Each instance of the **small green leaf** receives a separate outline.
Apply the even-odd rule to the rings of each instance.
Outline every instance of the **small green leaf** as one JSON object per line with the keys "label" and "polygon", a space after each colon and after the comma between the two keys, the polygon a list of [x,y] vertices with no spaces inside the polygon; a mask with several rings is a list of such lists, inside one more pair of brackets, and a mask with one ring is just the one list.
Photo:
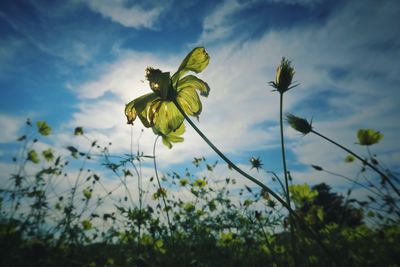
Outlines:
{"label": "small green leaf", "polygon": [[31,150],[28,152],[28,156],[27,159],[32,162],[36,164],[37,164],[40,162],[37,152],[35,150]]}
{"label": "small green leaf", "polygon": [[27,136],[25,135],[20,136],[17,140],[17,141],[21,141],[26,140]]}
{"label": "small green leaf", "polygon": [[39,121],[36,123],[38,130],[38,131],[41,135],[46,136],[51,134],[51,127],[44,121]]}
{"label": "small green leaf", "polygon": [[79,157],[78,156],[78,150],[73,146],[68,146],[67,149],[71,152],[71,156],[75,158]]}
{"label": "small green leaf", "polygon": [[318,207],[316,213],[318,219],[322,222],[324,219],[324,211],[322,207]]}
{"label": "small green leaf", "polygon": [[84,189],[83,192],[83,194],[86,199],[90,199],[92,195],[91,191],[86,189]]}
{"label": "small green leaf", "polygon": [[153,200],[156,200],[160,198],[161,197],[165,197],[167,196],[167,192],[166,189],[162,188],[160,188],[156,191],[157,192],[153,194]]}
{"label": "small green leaf", "polygon": [[345,159],[346,164],[347,163],[350,163],[354,161],[355,159],[356,158],[352,155],[347,155]]}
{"label": "small green leaf", "polygon": [[360,145],[365,145],[367,146],[372,145],[378,143],[383,138],[383,134],[382,134],[378,131],[376,131],[372,129],[359,129],[357,133],[357,137]]}
{"label": "small green leaf", "polygon": [[47,160],[45,161],[52,161],[54,159],[54,155],[52,150],[50,147],[49,149],[42,151],[42,153],[43,157]]}
{"label": "small green leaf", "polygon": [[76,136],[85,134],[83,132],[83,128],[81,127],[76,127],[74,131],[74,135]]}
{"label": "small green leaf", "polygon": [[184,178],[179,181],[181,186],[186,186],[189,182],[190,181],[186,178]]}
{"label": "small green leaf", "polygon": [[82,225],[84,230],[87,231],[85,230],[90,230],[92,227],[92,223],[88,220],[84,220],[83,222],[82,220]]}

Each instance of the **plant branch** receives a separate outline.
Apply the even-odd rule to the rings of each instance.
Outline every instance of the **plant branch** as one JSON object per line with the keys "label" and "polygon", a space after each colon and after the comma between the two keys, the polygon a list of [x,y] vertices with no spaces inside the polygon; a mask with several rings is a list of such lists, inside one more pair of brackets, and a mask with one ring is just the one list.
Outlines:
{"label": "plant branch", "polygon": [[330,252],[319,237],[291,208],[281,197],[267,186],[255,178],[245,172],[236,165],[219,150],[201,131],[186,114],[181,107],[178,102],[174,98],[173,102],[184,117],[192,127],[199,135],[214,151],[217,154],[231,167],[240,174],[249,180],[253,182],[259,186],[271,195],[287,209],[289,213],[293,215],[293,216],[300,224],[315,240],[319,245],[337,266],[342,266],[338,263],[338,259],[332,256]]}
{"label": "plant branch", "polygon": [[314,130],[311,130],[311,132],[319,136],[333,144],[339,147],[347,152],[359,160],[364,164],[368,166],[381,176],[384,181],[388,182],[388,183],[397,194],[399,196],[400,196],[400,192],[390,180],[388,176],[386,175],[381,171],[377,168],[371,164],[366,160],[362,158],[349,149],[343,146],[329,138],[325,136]]}

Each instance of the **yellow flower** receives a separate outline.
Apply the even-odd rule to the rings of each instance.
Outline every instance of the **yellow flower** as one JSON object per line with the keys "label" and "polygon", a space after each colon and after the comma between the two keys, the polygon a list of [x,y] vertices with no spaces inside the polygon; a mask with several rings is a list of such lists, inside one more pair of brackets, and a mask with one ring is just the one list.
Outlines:
{"label": "yellow flower", "polygon": [[376,131],[372,129],[359,129],[357,133],[357,137],[360,145],[365,145],[367,146],[372,145],[378,143],[383,138],[383,134],[382,134],[378,131]]}
{"label": "yellow flower", "polygon": [[146,70],[146,78],[149,82],[149,86],[153,92],[135,99],[126,105],[125,112],[128,124],[132,124],[138,116],[145,127],[152,128],[155,134],[162,136],[164,144],[170,148],[172,147],[172,143],[182,142],[183,138],[179,136],[185,132],[184,117],[173,102],[176,101],[187,115],[198,117],[202,110],[202,105],[197,90],[199,91],[201,95],[207,97],[210,90],[209,86],[205,82],[193,75],[183,76],[189,71],[198,73],[204,70],[207,66],[209,62],[209,56],[203,47],[197,47],[190,52],[182,62],[176,73],[171,77],[169,72],[162,72],[161,70],[148,67]]}

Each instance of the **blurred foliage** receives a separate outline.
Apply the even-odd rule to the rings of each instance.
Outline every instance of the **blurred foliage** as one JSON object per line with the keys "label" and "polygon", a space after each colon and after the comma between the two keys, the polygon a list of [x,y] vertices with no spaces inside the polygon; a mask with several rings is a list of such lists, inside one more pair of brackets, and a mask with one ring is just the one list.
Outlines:
{"label": "blurred foliage", "polygon": [[[263,266],[295,266],[289,247],[288,217],[283,207],[275,203],[266,192],[250,186],[237,184],[235,177],[221,177],[214,171],[219,162],[211,164],[204,157],[194,158],[192,167],[180,173],[174,171],[165,174],[163,187],[158,187],[151,177],[150,188],[142,190],[140,195],[135,195],[126,187],[125,195],[116,201],[107,190],[100,196],[97,189],[104,187],[101,175],[83,167],[91,162],[100,160],[104,169],[119,178],[122,184],[128,179],[141,179],[139,168],[150,156],[141,154],[124,156],[115,162],[107,147],[102,147],[85,135],[82,128],[73,132],[76,138],[87,138],[89,151],[84,153],[77,145],[66,145],[63,157],[56,148],[44,149],[40,155],[35,145],[40,137],[47,138],[38,128],[37,135],[29,134],[21,140],[22,152],[15,158],[16,170],[10,177],[8,187],[0,190],[0,266]],[[371,197],[367,202],[352,198],[333,192],[326,183],[311,186],[304,184],[291,185],[290,190],[296,213],[316,231],[334,255],[340,255],[340,259],[348,266],[398,266],[400,252],[399,244],[400,238],[399,216],[396,207],[398,200],[387,195]],[[297,245],[301,252],[300,263],[304,266],[332,266],[331,262],[312,239],[300,228],[296,228]],[[56,192],[56,185],[72,174],[80,162],[82,166],[66,192]],[[101,209],[105,199],[114,200],[114,209]],[[190,170],[206,170],[206,177],[195,174]],[[170,214],[171,228],[165,218],[167,210]],[[35,164],[36,169],[27,168],[30,161]],[[166,197],[166,207],[162,203],[161,196]],[[323,167],[313,166],[318,171],[324,171]],[[144,203],[145,198],[154,200]],[[365,224],[373,218],[374,223]],[[275,175],[274,182],[280,178]]]}

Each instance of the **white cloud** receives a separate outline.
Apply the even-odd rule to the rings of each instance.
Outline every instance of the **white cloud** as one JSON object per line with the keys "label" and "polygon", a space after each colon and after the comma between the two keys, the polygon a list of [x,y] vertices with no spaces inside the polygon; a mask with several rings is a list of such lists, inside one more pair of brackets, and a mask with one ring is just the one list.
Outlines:
{"label": "white cloud", "polygon": [[0,132],[0,143],[5,143],[14,141],[19,137],[18,133],[21,128],[23,124],[23,121],[18,117],[1,114],[0,115],[0,129],[2,129]]}
{"label": "white cloud", "polygon": [[[279,111],[278,94],[272,92],[267,83],[274,78],[275,69],[282,56],[292,59],[296,68],[296,78],[302,84],[285,95],[285,109],[301,116],[314,117],[315,128],[358,152],[363,152],[360,147],[354,146],[356,129],[364,127],[376,128],[384,133],[385,137],[381,144],[376,146],[377,152],[390,162],[399,162],[397,141],[398,125],[395,118],[400,115],[396,99],[400,96],[393,85],[398,84],[398,64],[392,56],[375,46],[398,39],[394,27],[396,18],[392,6],[385,4],[373,7],[352,2],[333,15],[326,24],[303,26],[287,30],[271,31],[259,39],[240,44],[233,42],[210,47],[211,63],[200,76],[210,84],[211,92],[208,98],[202,98],[203,112],[197,125],[223,152],[235,155],[249,153],[244,151],[267,149],[280,145],[276,125]],[[90,127],[89,133],[100,140],[113,142],[114,153],[130,151],[131,128],[125,124],[123,109],[125,103],[149,91],[148,84],[140,82],[144,77],[144,68],[149,65],[171,71],[176,69],[185,52],[178,57],[162,58],[143,53],[131,52],[121,52],[121,58],[111,65],[101,67],[101,76],[75,88],[81,102],[68,126]],[[323,165],[326,169],[337,170],[351,176],[357,172],[357,167],[342,163],[346,153],[314,136],[300,137],[292,131],[286,129],[288,144],[287,149],[292,150],[298,163]],[[175,145],[171,151],[160,144],[157,148],[157,156],[161,169],[171,164],[190,161],[194,156],[215,154],[188,125],[184,143]],[[300,183],[306,181],[312,183],[327,181],[340,186],[341,180],[307,170],[303,172],[293,172],[293,177]],[[152,148],[155,137],[151,130],[145,129],[139,145],[145,154],[152,154]],[[335,94],[322,104],[315,102],[306,107],[298,104],[333,90]],[[231,8],[223,4],[214,14],[221,14],[221,19],[238,7],[234,4]],[[336,79],[329,71],[335,68],[339,68],[349,73],[342,79]],[[132,129],[134,144],[142,127],[139,120]],[[392,49],[395,56],[400,52],[394,45]],[[288,166],[293,166],[295,162],[290,162]],[[359,16],[354,16],[355,9]]]}
{"label": "white cloud", "polygon": [[87,3],[92,10],[99,13],[105,17],[109,18],[113,21],[119,23],[125,27],[140,28],[142,27],[147,28],[152,28],[154,24],[163,10],[162,6],[155,7],[149,10],[146,10],[139,6],[135,5],[127,6],[127,2],[123,0],[110,1],[104,0],[86,0]]}
{"label": "white cloud", "polygon": [[316,4],[322,2],[322,0],[269,0],[272,2],[282,3],[291,4],[296,4],[310,6],[311,4],[311,6]]}
{"label": "white cloud", "polygon": [[205,18],[203,22],[203,30],[199,43],[216,41],[217,40],[229,36],[234,29],[232,24],[232,26],[227,25],[225,22],[228,16],[232,15],[234,12],[241,9],[242,5],[235,0],[226,0],[212,13]]}

